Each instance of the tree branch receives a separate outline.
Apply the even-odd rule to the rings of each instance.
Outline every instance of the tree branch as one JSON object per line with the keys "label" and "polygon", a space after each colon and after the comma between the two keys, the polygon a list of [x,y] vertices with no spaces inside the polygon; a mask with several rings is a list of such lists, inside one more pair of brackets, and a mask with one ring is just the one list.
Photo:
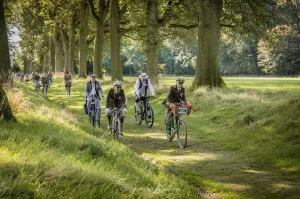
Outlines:
{"label": "tree branch", "polygon": [[118,32],[122,35],[124,35],[126,33],[133,31],[138,31],[142,29],[146,28],[146,25],[137,25],[139,26],[135,26],[124,29],[120,29],[120,32]]}
{"label": "tree branch", "polygon": [[96,14],[94,5],[93,0],[87,0],[88,4],[90,7],[91,12],[94,19],[94,20],[99,21],[100,21],[100,19],[98,15]]}
{"label": "tree branch", "polygon": [[[187,30],[195,28],[198,28],[199,25],[197,24],[186,25],[178,24],[170,24],[166,25],[166,27],[173,28],[182,28]],[[226,27],[231,28],[235,27],[235,25],[225,24],[220,24],[221,27]]]}
{"label": "tree branch", "polygon": [[123,6],[122,10],[119,11],[119,18],[122,19],[127,10],[127,4]]}
{"label": "tree branch", "polygon": [[179,1],[175,3],[171,0],[169,0],[168,3],[168,7],[164,13],[161,19],[158,19],[159,24],[165,24],[168,18],[170,18],[174,13],[174,7],[179,5],[185,0],[179,0]]}

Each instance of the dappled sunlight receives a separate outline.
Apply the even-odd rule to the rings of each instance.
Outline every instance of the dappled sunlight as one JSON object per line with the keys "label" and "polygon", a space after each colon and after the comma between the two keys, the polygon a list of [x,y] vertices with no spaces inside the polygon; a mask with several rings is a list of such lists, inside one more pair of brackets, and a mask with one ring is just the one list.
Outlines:
{"label": "dappled sunlight", "polygon": [[172,155],[174,154],[166,155],[158,153],[155,156],[155,160],[158,161],[170,161],[178,163],[190,164],[194,164],[197,160],[197,163],[201,164],[201,161],[213,160],[217,160],[218,159],[218,155],[213,153],[193,153],[178,155]]}
{"label": "dappled sunlight", "polygon": [[233,190],[236,191],[245,191],[251,189],[252,186],[248,185],[244,185],[233,183],[223,183],[221,184],[229,187]]}
{"label": "dappled sunlight", "polygon": [[291,189],[296,188],[294,186],[284,183],[276,183],[272,184],[272,185],[275,190],[280,189],[278,190],[283,189]]}
{"label": "dappled sunlight", "polygon": [[265,175],[263,174],[269,174],[269,172],[265,171],[251,170],[250,168],[249,170],[245,170],[244,172],[254,174],[256,174],[263,175],[261,174]]}

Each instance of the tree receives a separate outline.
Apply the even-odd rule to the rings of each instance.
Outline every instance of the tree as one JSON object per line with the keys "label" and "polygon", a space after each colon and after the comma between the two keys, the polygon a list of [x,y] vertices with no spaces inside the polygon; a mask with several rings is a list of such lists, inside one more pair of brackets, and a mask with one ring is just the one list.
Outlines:
{"label": "tree", "polygon": [[198,45],[197,64],[195,78],[193,82],[193,87],[203,86],[218,87],[224,84],[219,72],[218,57],[219,44],[220,36],[220,24],[223,5],[223,0],[200,0],[200,11],[198,31]]}
{"label": "tree", "polygon": [[121,39],[120,24],[120,20],[123,16],[127,10],[127,6],[125,4],[122,9],[119,9],[119,1],[117,0],[110,0],[110,20],[109,24],[110,42],[111,62],[112,80],[122,80],[123,78],[122,74],[121,59]]}
{"label": "tree", "polygon": [[6,28],[6,24],[4,12],[4,0],[0,0],[0,118],[3,114],[4,119],[7,120],[15,120],[11,109],[5,92],[3,88],[4,83],[7,83],[10,71],[10,62],[9,51],[7,33]]}
{"label": "tree", "polygon": [[110,2],[108,0],[106,5],[105,0],[99,0],[98,3],[98,14],[94,5],[93,0],[88,0],[88,4],[89,4],[92,15],[93,18],[96,25],[95,27],[95,31],[96,37],[95,35],[94,50],[94,62],[93,73],[95,73],[96,74],[98,78],[102,78],[102,62],[103,56],[104,34],[104,25],[108,11],[108,10]]}
{"label": "tree", "polygon": [[87,76],[87,67],[86,63],[87,59],[87,40],[86,42],[88,32],[88,28],[89,12],[89,8],[86,0],[82,0],[81,3],[80,23],[80,30],[79,49],[79,72],[78,76],[81,77],[86,78]]}

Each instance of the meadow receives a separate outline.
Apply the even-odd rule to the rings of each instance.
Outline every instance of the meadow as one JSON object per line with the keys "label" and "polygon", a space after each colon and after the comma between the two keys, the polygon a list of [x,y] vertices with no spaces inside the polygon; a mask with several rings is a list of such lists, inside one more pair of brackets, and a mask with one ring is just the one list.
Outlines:
{"label": "meadow", "polygon": [[[18,87],[9,92],[9,97],[19,123],[5,123],[1,121],[0,148],[0,198],[18,197],[25,198],[61,198],[65,197],[74,198],[193,198],[201,197],[206,198],[297,198],[300,194],[300,79],[294,78],[224,78],[227,87],[212,89],[203,87],[190,92],[192,78],[186,78],[187,97],[197,110],[184,118],[188,125],[188,148],[180,150],[175,142],[170,142],[166,139],[164,123],[164,108],[161,103],[167,95],[169,87],[175,83],[175,78],[164,78],[155,86],[156,98],[150,102],[154,109],[155,119],[154,126],[150,129],[143,124],[137,127],[134,120],[134,86],[135,78],[126,76],[123,88],[128,99],[128,113],[125,119],[124,136],[118,143],[112,140],[106,127],[107,118],[102,113],[100,129],[91,129],[88,124],[87,116],[83,114],[84,92],[84,85],[87,80],[81,79],[74,79],[70,98],[65,95],[62,78],[56,77],[47,98],[33,93],[33,87],[18,83]],[[110,80],[101,80],[105,93],[112,87]],[[106,100],[101,100],[103,110]]]}

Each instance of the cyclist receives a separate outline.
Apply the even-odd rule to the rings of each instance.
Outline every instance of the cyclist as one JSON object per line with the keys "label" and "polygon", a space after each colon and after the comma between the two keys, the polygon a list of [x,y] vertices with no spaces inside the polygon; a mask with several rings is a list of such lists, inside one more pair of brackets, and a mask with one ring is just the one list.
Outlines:
{"label": "cyclist", "polygon": [[34,86],[36,90],[40,88],[40,81],[41,79],[39,75],[34,73],[33,72],[32,79],[34,83]]}
{"label": "cyclist", "polygon": [[[119,81],[115,81],[113,84],[113,86],[109,91],[107,95],[106,102],[106,109],[105,109],[108,120],[108,127],[106,128],[110,129],[111,127],[111,123],[112,117],[111,113],[113,108],[121,108],[124,104],[125,106],[126,100],[124,91],[122,88],[122,83]],[[123,115],[120,119],[121,121],[121,128],[122,130],[124,119]],[[121,130],[121,136],[122,134],[123,136],[122,132]]]}
{"label": "cyclist", "polygon": [[87,102],[88,114],[90,118],[90,123],[92,127],[93,125],[93,118],[91,118],[91,103],[93,99],[95,103],[96,113],[96,127],[99,128],[100,128],[100,119],[101,111],[100,96],[100,94],[103,99],[104,97],[104,95],[102,87],[99,81],[96,80],[96,75],[94,74],[93,73],[90,77],[92,78],[86,83],[85,90],[86,98]]}
{"label": "cyclist", "polygon": [[51,72],[52,71],[48,71],[48,75],[47,73],[48,79],[48,85],[50,89],[50,86],[52,83],[53,76]]}
{"label": "cyclist", "polygon": [[[72,77],[69,73],[69,71],[66,71],[64,77],[65,87],[66,91],[66,95],[69,96],[70,96],[70,92],[72,83]],[[69,88],[69,93],[68,91]]]}
{"label": "cyclist", "polygon": [[167,99],[165,99],[163,103],[165,106],[166,107],[165,112],[166,125],[167,133],[167,137],[170,138],[171,138],[171,129],[174,128],[174,114],[170,109],[174,107],[172,107],[173,103],[180,103],[187,102],[185,94],[185,89],[183,86],[185,80],[182,78],[177,78],[176,81],[176,85],[171,86],[169,91]]}
{"label": "cyclist", "polygon": [[149,96],[147,94],[148,88],[154,98],[155,95],[154,90],[152,85],[150,79],[148,79],[148,77],[146,73],[142,73],[140,76],[140,78],[136,80],[135,89],[135,98],[136,116],[139,116],[141,112],[141,102],[144,101],[145,101],[145,97]]}
{"label": "cyclist", "polygon": [[[43,75],[41,81],[43,88],[43,94],[46,95],[48,88],[48,78],[47,73],[44,73],[44,77]],[[45,88],[45,92],[44,94],[44,90]]]}

